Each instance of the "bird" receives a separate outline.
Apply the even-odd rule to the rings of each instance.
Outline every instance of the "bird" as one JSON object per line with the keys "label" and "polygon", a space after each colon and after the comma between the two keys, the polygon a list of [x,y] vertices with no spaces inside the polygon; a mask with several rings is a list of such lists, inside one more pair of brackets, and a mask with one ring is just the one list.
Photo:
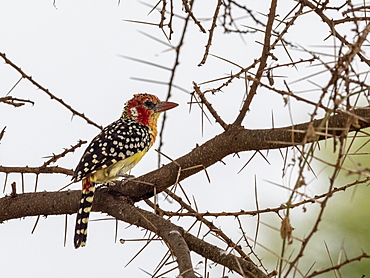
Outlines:
{"label": "bird", "polygon": [[104,128],[89,144],[75,169],[72,181],[77,182],[82,181],[82,193],[76,219],[74,242],[74,248],[85,247],[87,239],[87,229],[89,217],[93,201],[96,184],[106,184],[117,179],[122,176],[136,165],[153,145],[156,139],[157,133],[157,122],[161,113],[176,107],[177,103],[166,101],[160,101],[158,97],[154,95],[146,93],[138,93],[125,103],[123,111],[120,118]]}

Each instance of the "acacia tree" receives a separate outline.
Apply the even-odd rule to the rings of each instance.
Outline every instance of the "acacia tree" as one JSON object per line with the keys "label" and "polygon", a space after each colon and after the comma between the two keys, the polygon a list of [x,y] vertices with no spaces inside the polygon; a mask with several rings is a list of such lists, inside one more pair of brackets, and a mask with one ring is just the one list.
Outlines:
{"label": "acacia tree", "polygon": [[[160,1],[150,8],[159,15],[155,25],[160,28],[175,54],[169,78],[165,83],[168,99],[182,91],[190,91],[190,107],[201,111],[202,117],[216,123],[223,130],[182,156],[175,159],[161,152],[164,136],[160,138],[159,160],[170,159],[170,163],[129,181],[119,181],[97,190],[92,211],[105,213],[116,219],[145,229],[150,232],[148,238],[164,240],[169,249],[153,277],[161,276],[165,262],[175,260],[177,265],[172,270],[182,277],[207,277],[209,260],[242,277],[294,277],[312,277],[331,272],[339,273],[344,266],[369,257],[366,250],[357,256],[349,257],[323,267],[302,267],[301,263],[321,224],[328,202],[339,192],[364,185],[369,181],[368,169],[362,166],[348,168],[343,165],[350,155],[350,147],[360,135],[369,136],[365,129],[369,127],[370,109],[366,107],[368,99],[367,75],[370,62],[366,55],[366,43],[370,29],[367,16],[368,6],[347,1],[336,3],[300,0],[281,3],[275,0],[271,0],[267,9],[253,10],[239,1],[217,1],[211,9],[212,15],[205,19],[200,17],[201,9],[195,1]],[[275,150],[282,155],[283,176],[292,173],[287,186],[288,198],[282,203],[276,203],[274,207],[260,207],[256,196],[257,210],[213,211],[199,212],[186,195],[187,188],[180,183],[203,170],[208,177],[207,169],[229,155],[254,152],[245,165],[251,165],[258,155],[268,161],[268,150]],[[34,193],[24,193],[24,183],[20,194],[18,184],[12,183],[12,193],[0,198],[0,221],[31,216],[75,214],[80,196],[80,190],[36,192],[37,180]],[[264,261],[256,250],[258,229],[254,235],[244,231],[241,217],[253,215],[258,227],[261,215],[274,213],[280,216],[280,226],[276,227],[281,236],[280,254],[268,253],[279,262],[273,265]],[[292,118],[302,110],[310,117],[306,122],[277,127],[272,116],[272,128],[248,129],[243,126],[253,111],[258,109],[257,95],[265,95],[264,104],[278,96],[282,101],[280,107],[289,111]],[[194,67],[205,67],[210,60],[219,63],[208,80],[199,80],[192,76],[192,86],[183,88],[175,84],[186,52],[194,46],[185,44],[190,36],[199,31],[207,40],[201,59]],[[7,66],[20,75],[19,81],[0,100],[3,105],[21,106],[32,101],[13,97],[19,82],[28,82],[90,125],[102,128],[85,114],[78,111],[33,77],[4,53],[0,52],[1,57]],[[69,167],[53,166],[57,161],[88,143],[81,140],[76,144],[53,156],[38,167],[20,167],[0,166],[0,172],[5,173],[5,186],[9,185],[8,173],[18,173],[23,175],[63,174],[70,176],[74,173]],[[228,45],[220,55],[211,55],[212,49],[232,37],[247,41],[257,35],[263,40],[252,43],[260,47],[248,63],[228,59]],[[304,208],[311,203],[318,207],[314,218],[307,217],[309,227],[301,238],[296,237],[291,223],[293,208]],[[330,179],[319,181],[324,184],[319,194],[309,194],[308,178],[315,175],[314,162],[324,163],[330,172]],[[240,110],[235,110],[231,121],[225,120],[225,110],[215,108],[220,93],[227,94],[235,105],[243,98]],[[289,33],[306,32],[307,36],[318,31],[310,29],[310,25],[321,26],[325,34],[310,45],[290,37]],[[237,242],[223,231],[226,225],[216,226],[213,222],[218,216],[234,221],[242,237]],[[335,161],[321,159],[318,155],[321,140],[333,142]],[[221,240],[215,243],[196,233],[193,228],[198,226]],[[192,253],[198,253],[204,260],[204,276],[195,266]],[[357,174],[350,183],[340,183],[338,173]],[[162,204],[168,198],[174,202],[173,209],[163,209]],[[154,64],[134,57],[125,57],[148,66]],[[180,221],[189,216],[195,221],[190,226]],[[325,42],[330,52],[321,51],[318,45]],[[287,251],[294,240],[297,247],[291,254]],[[165,134],[166,124],[164,117],[160,135]],[[1,127],[0,140],[5,136],[6,127]],[[367,145],[367,141],[355,153],[360,154]],[[136,19],[136,24],[149,23],[144,19]],[[167,197],[161,202],[156,198],[162,194]],[[225,68],[237,70],[225,75]],[[144,201],[147,207],[139,206],[139,201]],[[295,30],[303,25],[308,27],[303,30]],[[205,196],[195,196],[199,201]]]}

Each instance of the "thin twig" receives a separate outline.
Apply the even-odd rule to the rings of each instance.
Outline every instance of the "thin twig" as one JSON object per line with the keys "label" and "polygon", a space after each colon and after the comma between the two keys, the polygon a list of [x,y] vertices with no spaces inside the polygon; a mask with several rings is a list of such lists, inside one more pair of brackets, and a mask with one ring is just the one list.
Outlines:
{"label": "thin twig", "polygon": [[258,85],[267,64],[267,60],[269,56],[270,50],[270,40],[272,31],[272,27],[274,22],[277,4],[277,0],[272,0],[271,2],[270,11],[268,17],[268,21],[266,26],[265,33],[264,43],[259,65],[255,78],[259,82],[253,82],[251,86],[250,90],[241,110],[234,123],[234,124],[238,125],[242,125],[241,124],[246,114],[249,109],[251,103],[254,96],[257,92]]}
{"label": "thin twig", "polygon": [[30,100],[21,99],[15,98],[11,96],[5,96],[7,97],[2,97],[0,98],[0,102],[11,105],[15,107],[19,107],[24,105],[26,103],[32,103],[30,104],[34,105],[34,102]]}
{"label": "thin twig", "polygon": [[43,174],[55,174],[53,173],[63,174],[71,176],[73,175],[73,171],[72,169],[68,169],[57,166],[47,167],[27,167],[29,166],[22,167],[2,166],[0,164],[0,172],[7,173],[20,173],[25,174],[23,173]]}
{"label": "thin twig", "polygon": [[203,92],[201,92],[199,87],[194,81],[193,83],[193,87],[195,91],[201,100],[203,104],[204,104],[215,119],[221,126],[224,130],[226,130],[228,126],[221,118],[218,114],[217,112],[208,101],[205,96]]}
{"label": "thin twig", "polygon": [[202,25],[201,24],[199,20],[197,20],[197,19],[194,15],[188,4],[188,1],[186,0],[182,0],[183,6],[186,12],[187,13],[188,13],[193,20],[194,22],[199,28],[201,32],[206,33],[206,31]]}
{"label": "thin twig", "polygon": [[209,53],[210,47],[211,47],[214,33],[214,31],[217,25],[216,24],[220,8],[223,2],[222,0],[218,0],[218,1],[213,17],[213,19],[211,27],[209,31],[209,35],[207,44],[206,45],[204,55],[201,61],[198,65],[198,66],[202,66],[206,61]]}
{"label": "thin twig", "polygon": [[41,168],[46,167],[50,164],[53,163],[54,163],[59,159],[63,157],[67,154],[71,152],[73,152],[78,148],[82,146],[82,145],[87,143],[87,141],[79,140],[79,142],[75,145],[74,145],[67,149],[67,147],[62,153],[58,154],[53,154],[49,160],[45,161],[41,167]]}
{"label": "thin twig", "polygon": [[[181,50],[185,40],[185,36],[190,18],[190,14],[188,14],[188,15],[185,19],[185,20],[182,32],[181,37],[178,44],[175,48],[176,54],[176,56],[174,60],[174,64],[171,71],[171,75],[169,79],[168,85],[168,89],[167,93],[166,100],[169,100],[171,96],[172,92],[173,85],[174,83],[175,73],[180,63],[179,64],[180,56],[180,50]],[[163,137],[167,114],[165,112],[162,119],[162,123],[161,128],[159,134],[159,145],[158,150],[161,151],[163,144]],[[161,157],[158,153],[158,167],[160,167],[161,161]],[[194,0],[190,0],[189,5],[190,9],[192,9],[193,4]]]}
{"label": "thin twig", "polygon": [[[161,212],[163,215],[172,216],[185,217],[183,216],[198,217],[229,217],[248,216],[246,215],[253,216],[258,215],[266,213],[275,213],[286,209],[287,208],[285,204],[281,204],[280,206],[276,207],[260,209],[249,211],[245,211],[243,210],[235,212],[189,212],[178,212],[166,211],[162,210]],[[310,198],[307,198],[299,202],[290,204],[290,208],[295,208],[303,206],[307,204],[317,204],[315,203],[321,204],[321,202],[318,202],[319,200],[328,196],[328,195],[332,195],[338,192],[343,192],[350,188],[360,184],[366,184],[370,181],[370,177],[369,177],[361,181],[357,181],[338,188],[334,188],[329,192],[324,193],[319,195],[316,195]]]}
{"label": "thin twig", "polygon": [[73,115],[76,115],[82,118],[88,123],[102,130],[102,126],[99,125],[94,122],[85,116],[84,114],[77,111],[67,104],[60,98],[59,98],[54,95],[47,89],[34,80],[31,76],[26,74],[23,70],[6,57],[5,53],[0,52],[0,56],[4,59],[5,63],[8,64],[18,72],[22,77],[26,79],[34,85],[39,89],[47,94],[50,98],[55,100],[61,104],[63,106],[72,112]]}

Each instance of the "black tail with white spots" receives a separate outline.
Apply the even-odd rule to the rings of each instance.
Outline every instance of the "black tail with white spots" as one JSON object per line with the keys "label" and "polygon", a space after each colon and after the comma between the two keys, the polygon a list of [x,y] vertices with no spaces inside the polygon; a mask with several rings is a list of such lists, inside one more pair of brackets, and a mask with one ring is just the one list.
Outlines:
{"label": "black tail with white spots", "polygon": [[75,229],[74,244],[75,248],[83,247],[86,245],[87,237],[87,231],[89,216],[91,209],[94,196],[95,188],[95,184],[90,182],[87,178],[82,181],[83,185],[82,195],[81,197],[79,209],[77,213]]}

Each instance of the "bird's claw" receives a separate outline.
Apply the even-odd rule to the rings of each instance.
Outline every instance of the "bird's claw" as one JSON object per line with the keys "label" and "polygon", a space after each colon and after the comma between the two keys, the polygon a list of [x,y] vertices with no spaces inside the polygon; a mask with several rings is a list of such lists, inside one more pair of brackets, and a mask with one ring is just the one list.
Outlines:
{"label": "bird's claw", "polygon": [[119,175],[124,178],[121,182],[120,184],[121,190],[125,184],[131,180],[135,179],[136,177],[134,175],[126,174],[122,174],[124,175]]}
{"label": "bird's claw", "polygon": [[115,185],[114,182],[109,182],[107,183],[98,185],[96,188],[98,189],[106,187],[109,188],[107,187],[111,187]]}

